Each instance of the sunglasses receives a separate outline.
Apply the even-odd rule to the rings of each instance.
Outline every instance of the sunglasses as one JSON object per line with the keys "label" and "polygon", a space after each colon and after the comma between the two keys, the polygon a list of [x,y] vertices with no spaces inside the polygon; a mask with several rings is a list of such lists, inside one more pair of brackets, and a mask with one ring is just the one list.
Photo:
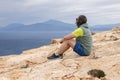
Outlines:
{"label": "sunglasses", "polygon": [[77,21],[80,19],[76,18],[76,22]]}

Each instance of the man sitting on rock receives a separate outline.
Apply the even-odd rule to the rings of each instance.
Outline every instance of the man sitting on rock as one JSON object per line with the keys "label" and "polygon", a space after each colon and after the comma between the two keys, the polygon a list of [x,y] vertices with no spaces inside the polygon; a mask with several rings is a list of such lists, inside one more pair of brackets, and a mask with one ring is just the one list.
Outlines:
{"label": "man sitting on rock", "polygon": [[[89,56],[91,52],[92,48],[92,38],[91,33],[88,26],[87,21],[87,20],[86,16],[82,15],[80,15],[77,19],[76,17],[76,21],[77,29],[75,30],[71,33],[65,36],[61,39],[60,43],[62,43],[62,44],[56,53],[55,53],[50,56],[46,58],[51,59],[61,58],[64,52],[70,48],[70,46],[73,50],[74,51],[79,55],[82,56]],[[72,38],[76,38],[76,40],[75,40]]]}

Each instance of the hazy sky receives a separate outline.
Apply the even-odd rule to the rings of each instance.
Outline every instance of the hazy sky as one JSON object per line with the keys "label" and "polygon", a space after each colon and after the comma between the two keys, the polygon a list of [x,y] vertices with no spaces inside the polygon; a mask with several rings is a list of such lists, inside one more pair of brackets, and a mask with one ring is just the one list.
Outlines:
{"label": "hazy sky", "polygon": [[82,14],[86,15],[88,19],[88,22],[90,25],[105,24],[120,23],[120,0],[0,0],[0,26],[7,25],[11,23],[16,23],[31,24],[39,22],[48,21],[46,20],[53,19],[58,20],[69,23],[75,23],[75,18]]}

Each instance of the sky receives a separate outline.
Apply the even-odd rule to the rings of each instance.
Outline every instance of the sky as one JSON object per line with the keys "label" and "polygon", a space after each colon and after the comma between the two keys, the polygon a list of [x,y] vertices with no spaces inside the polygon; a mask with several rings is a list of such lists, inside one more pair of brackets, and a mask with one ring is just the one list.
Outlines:
{"label": "sky", "polygon": [[120,23],[120,0],[0,0],[0,26],[4,26],[13,23],[17,23],[28,24],[32,24],[46,21],[51,19],[56,20],[62,21],[66,23],[70,23],[73,24],[75,23],[75,19],[80,15],[84,15],[86,16],[88,20],[88,24],[92,25],[96,25],[109,24]]}

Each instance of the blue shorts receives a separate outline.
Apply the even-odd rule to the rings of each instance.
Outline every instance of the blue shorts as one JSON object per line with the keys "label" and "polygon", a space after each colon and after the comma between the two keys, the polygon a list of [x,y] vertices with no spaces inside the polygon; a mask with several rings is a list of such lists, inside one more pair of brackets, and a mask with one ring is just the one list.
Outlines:
{"label": "blue shorts", "polygon": [[82,45],[76,42],[76,43],[73,50],[81,56],[87,56],[84,51],[84,49]]}

